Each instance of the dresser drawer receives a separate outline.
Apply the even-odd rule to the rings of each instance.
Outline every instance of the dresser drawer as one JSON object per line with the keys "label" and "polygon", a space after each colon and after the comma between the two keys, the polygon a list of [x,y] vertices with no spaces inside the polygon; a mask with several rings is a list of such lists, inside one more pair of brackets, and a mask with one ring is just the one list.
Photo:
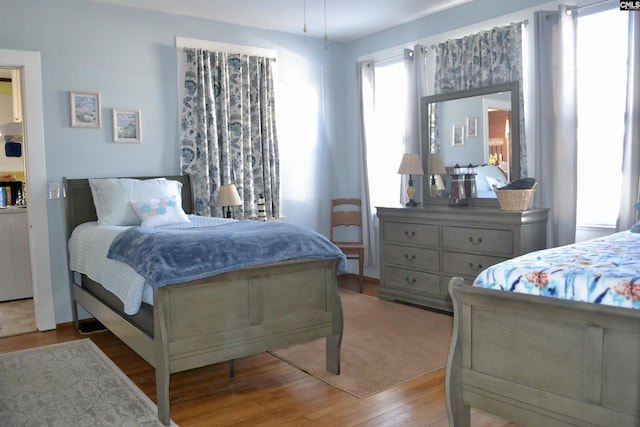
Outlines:
{"label": "dresser drawer", "polygon": [[439,246],[439,226],[435,225],[431,225],[408,223],[388,222],[384,222],[383,239],[387,242],[393,242],[419,245],[432,246],[436,247]]}
{"label": "dresser drawer", "polygon": [[384,269],[384,281],[385,286],[391,286],[398,287],[413,291],[424,292],[437,295],[440,295],[440,275],[428,273],[393,267],[385,266]]}
{"label": "dresser drawer", "polygon": [[464,276],[475,277],[483,270],[492,265],[496,264],[505,260],[505,258],[472,254],[443,251],[442,254],[443,259],[442,266],[443,272],[456,276]]}
{"label": "dresser drawer", "polygon": [[440,251],[433,249],[419,248],[406,246],[385,244],[382,249],[383,253],[383,259],[385,264],[395,264],[400,266],[404,266],[417,269],[439,270],[440,264]]}
{"label": "dresser drawer", "polygon": [[449,226],[443,228],[443,248],[479,252],[488,252],[502,254],[510,257],[513,252],[513,236],[512,231],[462,227],[455,227]]}

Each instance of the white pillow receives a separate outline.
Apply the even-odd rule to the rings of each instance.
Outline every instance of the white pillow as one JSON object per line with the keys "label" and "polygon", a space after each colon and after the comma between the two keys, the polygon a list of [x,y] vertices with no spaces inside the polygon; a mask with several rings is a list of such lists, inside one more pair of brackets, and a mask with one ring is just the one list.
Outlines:
{"label": "white pillow", "polygon": [[486,180],[488,184],[492,191],[494,185],[499,189],[504,186],[508,185],[506,178],[502,177],[498,178],[488,177],[487,175]]}
{"label": "white pillow", "polygon": [[474,172],[476,175],[476,187],[478,191],[492,191],[492,189],[486,178],[489,177],[496,179],[504,179],[504,175],[497,166],[491,165],[482,165],[474,168]]}
{"label": "white pillow", "polygon": [[190,222],[189,218],[183,210],[180,202],[177,196],[174,195],[169,197],[155,198],[143,201],[132,201],[131,203],[136,213],[141,221],[141,225],[145,227],[156,227]]}
{"label": "white pillow", "polygon": [[89,179],[99,225],[140,225],[140,220],[130,203],[135,200],[145,200],[153,198],[159,198],[177,196],[178,203],[181,207],[181,193],[182,183],[164,178],[145,180],[122,178]]}

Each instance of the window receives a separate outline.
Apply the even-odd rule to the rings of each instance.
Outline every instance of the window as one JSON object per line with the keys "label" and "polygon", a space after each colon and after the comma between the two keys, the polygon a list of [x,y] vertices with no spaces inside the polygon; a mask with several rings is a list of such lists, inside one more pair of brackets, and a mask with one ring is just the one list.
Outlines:
{"label": "window", "polygon": [[578,165],[577,223],[581,226],[615,227],[618,215],[621,192],[621,170],[622,164],[626,94],[628,14],[615,9],[578,17],[577,45]]}
{"label": "window", "polygon": [[407,90],[406,74],[402,57],[396,60],[385,61],[375,65],[375,120],[375,129],[372,137],[367,142],[367,152],[368,178],[372,211],[375,212],[375,206],[396,206],[400,203],[401,181],[401,176],[397,173],[404,151],[405,111]]}

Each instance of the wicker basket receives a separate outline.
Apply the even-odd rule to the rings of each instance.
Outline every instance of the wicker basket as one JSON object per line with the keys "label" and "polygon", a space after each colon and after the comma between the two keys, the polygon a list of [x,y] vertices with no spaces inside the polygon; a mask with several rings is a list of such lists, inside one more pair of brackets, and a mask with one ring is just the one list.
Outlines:
{"label": "wicker basket", "polygon": [[493,189],[496,194],[501,210],[506,211],[525,211],[529,209],[537,186],[535,182],[531,189],[523,190],[499,190],[494,184]]}

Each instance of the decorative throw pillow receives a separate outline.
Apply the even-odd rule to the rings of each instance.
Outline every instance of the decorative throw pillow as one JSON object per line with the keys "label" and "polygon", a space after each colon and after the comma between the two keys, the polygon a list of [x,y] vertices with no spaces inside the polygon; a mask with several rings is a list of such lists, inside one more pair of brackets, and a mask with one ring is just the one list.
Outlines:
{"label": "decorative throw pillow", "polygon": [[102,178],[89,180],[90,185],[99,225],[117,225],[122,226],[139,225],[140,221],[130,202],[136,200],[143,200],[173,196],[177,197],[178,203],[181,207],[181,195],[182,183],[162,178],[145,180],[124,178]]}
{"label": "decorative throw pillow", "polygon": [[181,204],[176,196],[169,196],[171,197],[155,198],[143,201],[135,201],[131,202],[132,205],[141,222],[141,226],[148,227],[156,227],[190,222],[189,218],[183,210]]}

